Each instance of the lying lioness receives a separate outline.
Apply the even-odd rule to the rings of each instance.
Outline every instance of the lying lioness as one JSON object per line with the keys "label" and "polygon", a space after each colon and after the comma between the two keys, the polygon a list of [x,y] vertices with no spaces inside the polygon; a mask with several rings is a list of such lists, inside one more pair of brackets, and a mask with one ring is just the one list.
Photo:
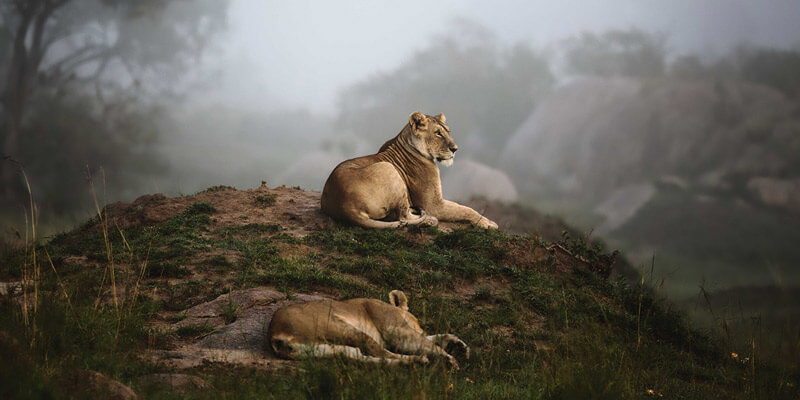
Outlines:
{"label": "lying lioness", "polygon": [[[435,162],[448,166],[452,164],[457,146],[451,136],[443,114],[432,117],[415,111],[409,118],[409,122],[396,137],[386,142],[380,149],[378,153],[344,161],[335,168],[325,183],[321,199],[321,207],[323,212],[335,219],[371,228],[394,228],[399,226],[421,224],[435,225],[440,221],[465,221],[482,228],[498,228],[497,224],[468,207],[443,199],[439,170]],[[419,216],[412,213],[413,207],[420,210]]]}
{"label": "lying lioness", "polygon": [[330,357],[338,355],[361,361],[372,362],[384,362],[391,364],[428,363],[429,357],[446,359],[451,367],[457,369],[459,363],[443,349],[449,346],[458,346],[469,359],[469,347],[455,335],[447,334],[426,336],[419,325],[417,318],[408,311],[408,299],[402,291],[394,290],[389,293],[389,304],[376,299],[360,298],[342,301],[323,300],[296,304],[280,309],[274,314],[268,330],[268,342],[276,355],[283,358]]}

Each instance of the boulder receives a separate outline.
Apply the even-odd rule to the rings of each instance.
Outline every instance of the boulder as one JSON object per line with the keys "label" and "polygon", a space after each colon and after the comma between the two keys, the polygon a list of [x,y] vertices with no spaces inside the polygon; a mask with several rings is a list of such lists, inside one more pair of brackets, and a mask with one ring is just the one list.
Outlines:
{"label": "boulder", "polygon": [[452,167],[441,169],[443,194],[446,199],[466,201],[474,197],[484,198],[490,200],[497,200],[507,202],[513,202],[517,200],[517,192],[515,187],[508,175],[502,171],[467,158],[457,158]]}
{"label": "boulder", "polygon": [[500,167],[507,172],[524,194],[547,188],[556,191],[551,196],[569,195],[593,202],[606,197],[620,187],[641,182],[652,182],[663,176],[679,176],[688,182],[732,174],[753,176],[773,174],[792,163],[792,150],[800,147],[800,137],[788,135],[795,118],[792,102],[779,92],[765,86],[737,81],[714,81],[666,79],[647,81],[628,79],[590,78],[570,82],[545,99],[505,144]]}
{"label": "boulder", "polygon": [[[277,310],[287,305],[299,302],[324,299],[317,295],[297,294],[290,300],[282,293],[267,288],[251,288],[222,295],[214,300],[199,304],[186,310],[184,319],[173,324],[170,328],[176,330],[182,327],[207,325],[214,329],[211,333],[190,343],[173,350],[158,350],[149,352],[146,358],[155,363],[178,369],[192,368],[211,362],[250,366],[269,369],[282,368],[283,360],[276,359],[266,345],[266,332],[272,317]],[[231,321],[229,314],[234,310],[235,319]]]}

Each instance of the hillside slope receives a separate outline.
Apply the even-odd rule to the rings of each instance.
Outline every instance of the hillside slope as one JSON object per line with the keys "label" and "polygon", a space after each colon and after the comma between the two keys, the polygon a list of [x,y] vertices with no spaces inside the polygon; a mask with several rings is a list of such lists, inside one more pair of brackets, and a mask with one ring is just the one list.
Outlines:
{"label": "hillside slope", "polygon": [[[536,236],[477,230],[452,223],[441,228],[375,231],[337,225],[318,211],[319,192],[263,187],[244,191],[219,186],[185,197],[144,196],[129,204],[118,203],[107,206],[102,216],[37,246],[6,244],[0,256],[0,290],[0,398],[125,395],[121,383],[145,398],[445,398],[734,398],[798,398],[798,368],[762,359],[757,348],[743,348],[710,339],[690,328],[680,316],[652,297],[645,287],[630,288],[623,279],[607,278],[614,259],[594,246],[564,237],[556,244]],[[391,289],[403,289],[410,297],[410,308],[428,333],[455,332],[473,348],[473,358],[461,361],[460,371],[449,371],[441,364],[397,368],[366,366],[343,360],[295,362],[275,359],[262,340],[272,312],[284,304],[318,298],[374,297],[384,299]],[[524,231],[553,232],[553,225],[520,227]]]}

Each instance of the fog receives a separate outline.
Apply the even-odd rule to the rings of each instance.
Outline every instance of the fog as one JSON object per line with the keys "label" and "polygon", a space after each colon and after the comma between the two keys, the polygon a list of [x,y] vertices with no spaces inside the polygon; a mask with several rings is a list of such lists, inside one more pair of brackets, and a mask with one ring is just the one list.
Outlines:
{"label": "fog", "polygon": [[[666,278],[671,292],[680,298],[692,295],[700,282],[714,289],[750,285],[790,286],[799,284],[797,241],[800,237],[800,39],[800,3],[785,1],[530,1],[286,2],[254,0],[122,3],[75,0],[55,11],[45,25],[44,60],[15,84],[14,32],[21,20],[12,2],[2,1],[1,73],[4,78],[4,154],[25,170],[41,210],[40,222],[58,232],[91,216],[93,205],[86,174],[105,190],[101,202],[130,201],[144,193],[189,194],[217,184],[251,189],[262,182],[319,190],[333,166],[347,158],[371,153],[402,128],[411,112],[444,113],[461,149],[453,167],[442,171],[445,195],[463,201],[475,196],[532,207],[557,216],[611,247],[620,248],[640,271],[652,269]],[[8,160],[3,170],[3,225],[18,225],[28,197],[16,168]],[[35,33],[25,36],[26,46],[36,46]]]}
{"label": "fog", "polygon": [[444,1],[434,2],[410,1],[401,3],[353,1],[349,0],[329,3],[306,1],[278,2],[272,1],[238,0],[232,2],[229,12],[229,30],[205,66],[221,72],[223,83],[216,95],[228,102],[242,101],[255,107],[277,104],[290,107],[304,107],[317,112],[336,113],[337,94],[346,87],[378,73],[390,71],[440,36],[458,30],[459,22],[472,21],[506,44],[523,42],[542,47],[558,46],[559,41],[581,33],[636,27],[646,31],[666,34],[671,54],[694,53],[706,57],[719,56],[742,44],[795,49],[800,45],[800,28],[796,23],[800,5],[786,1],[764,3],[745,1],[707,0],[701,2],[689,0],[644,2],[633,0],[599,1],[504,1],[488,3],[479,1]]}

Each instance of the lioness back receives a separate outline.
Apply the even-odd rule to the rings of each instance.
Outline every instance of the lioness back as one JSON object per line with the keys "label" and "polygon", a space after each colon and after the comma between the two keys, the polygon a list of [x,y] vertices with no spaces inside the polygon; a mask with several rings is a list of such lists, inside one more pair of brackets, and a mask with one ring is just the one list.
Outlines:
{"label": "lioness back", "polygon": [[[377,299],[365,298],[357,298],[343,301],[321,300],[307,302],[290,305],[280,309],[274,314],[270,326],[277,334],[277,330],[291,328],[296,336],[298,332],[314,333],[319,332],[318,325],[327,323],[332,318],[342,318],[348,320],[363,319],[367,317],[371,320],[382,323],[388,320],[392,321],[397,320],[391,316],[397,313],[397,307]],[[308,316],[318,316],[312,319]]]}

